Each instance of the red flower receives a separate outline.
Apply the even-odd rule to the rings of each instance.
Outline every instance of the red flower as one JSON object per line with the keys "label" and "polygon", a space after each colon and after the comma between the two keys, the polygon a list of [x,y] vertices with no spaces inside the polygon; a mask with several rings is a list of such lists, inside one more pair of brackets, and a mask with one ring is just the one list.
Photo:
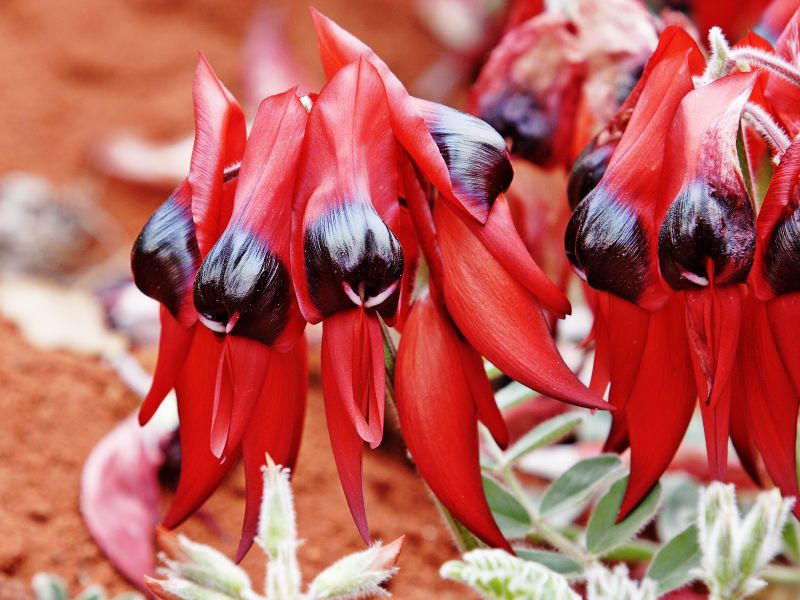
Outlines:
{"label": "red flower", "polygon": [[[244,453],[247,479],[247,506],[240,555],[248,549],[255,533],[262,486],[259,467],[266,451],[283,464],[292,465],[297,451],[305,401],[305,343],[297,344],[305,324],[298,310],[288,271],[290,205],[287,199],[292,189],[292,176],[307,113],[293,92],[271,97],[260,106],[245,153],[244,116],[235,101],[202,58],[195,77],[194,97],[197,133],[189,178],[146,224],[133,249],[132,263],[136,285],[162,303],[162,334],[154,382],[140,412],[140,422],[147,422],[172,386],[177,392],[183,465],[175,498],[163,523],[172,528],[191,514],[214,490],[240,454]],[[275,425],[250,424],[266,411],[282,428],[264,436],[262,429],[275,430]]]}

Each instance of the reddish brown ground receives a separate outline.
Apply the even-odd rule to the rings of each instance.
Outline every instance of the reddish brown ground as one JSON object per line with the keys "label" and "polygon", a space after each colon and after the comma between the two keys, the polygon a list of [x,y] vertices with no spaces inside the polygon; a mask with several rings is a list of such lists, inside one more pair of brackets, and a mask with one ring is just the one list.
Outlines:
{"label": "reddish brown ground", "polygon": [[[124,128],[168,139],[191,130],[191,78],[198,50],[204,51],[221,77],[237,90],[240,43],[255,3],[251,0],[220,2],[216,0],[3,0],[0,13],[0,174],[18,169],[40,173],[60,182],[90,180],[107,209],[122,222],[127,237],[118,241],[123,249],[162,198],[162,193],[100,178],[88,167],[87,150],[100,134]],[[64,353],[44,353],[25,344],[10,324],[0,324],[0,599],[25,599],[31,575],[44,569],[58,574],[75,586],[98,581],[116,592],[126,587],[89,538],[78,513],[78,478],[84,459],[97,440],[136,407],[137,400],[102,363]],[[402,458],[372,452],[366,459],[366,487],[373,534],[387,541],[404,533],[408,537],[400,562],[402,570],[392,588],[396,598],[467,598],[463,589],[439,580],[438,565],[455,555],[428,495]],[[330,453],[317,386],[312,393],[296,484],[300,534],[307,542],[300,551],[304,572],[308,577],[342,554],[362,547],[346,508]],[[406,80],[431,59],[436,50],[409,13],[407,3],[389,0],[320,0],[315,5],[373,45]],[[228,553],[233,552],[243,501],[243,483],[239,474],[228,481],[207,505],[228,536],[215,542]],[[316,65],[316,51],[304,2],[287,3],[290,40],[307,63]],[[215,541],[203,524],[195,520],[184,529],[200,540]],[[260,582],[259,557],[254,550],[244,563]]]}

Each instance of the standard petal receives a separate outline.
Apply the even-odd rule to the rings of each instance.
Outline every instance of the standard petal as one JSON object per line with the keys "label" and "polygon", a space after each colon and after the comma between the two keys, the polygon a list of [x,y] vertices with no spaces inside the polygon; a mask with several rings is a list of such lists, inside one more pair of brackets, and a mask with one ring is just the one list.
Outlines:
{"label": "standard petal", "polygon": [[358,60],[337,71],[316,99],[310,113],[299,169],[302,174],[295,189],[292,241],[292,273],[301,310],[309,322],[316,322],[338,311],[363,305],[375,309],[388,319],[395,317],[403,268],[402,248],[391,230],[399,215],[395,141],[391,133],[384,84],[375,68],[365,60]]}
{"label": "standard petal", "polygon": [[421,474],[435,495],[459,521],[490,545],[512,550],[494,521],[483,491],[480,469],[476,408],[465,370],[476,366],[457,359],[463,355],[464,345],[449,320],[425,293],[414,302],[398,351],[395,376],[395,387],[400,424],[410,452]]}
{"label": "standard petal", "polygon": [[300,443],[306,409],[307,389],[307,347],[305,336],[301,338],[292,350],[286,353],[273,352],[264,386],[252,413],[242,441],[242,448],[246,485],[246,500],[241,537],[236,556],[237,563],[243,558],[251,546],[257,530],[263,487],[262,469],[267,454],[278,464],[294,470]]}
{"label": "standard petal", "polygon": [[289,260],[291,217],[291,198],[307,114],[292,90],[263,100],[256,116],[239,174],[231,219],[222,235],[203,261],[194,285],[194,302],[199,313],[234,336],[244,336],[285,351],[292,347],[302,333],[305,323],[299,310],[290,279]]}
{"label": "standard petal", "polygon": [[678,42],[687,34],[679,35],[669,28],[662,36],[654,56],[645,69],[649,74],[637,100],[635,108],[601,181],[577,206],[570,219],[565,236],[565,244],[568,257],[583,278],[594,288],[609,292],[650,310],[656,310],[665,302],[668,292],[660,281],[656,254],[658,226],[656,212],[666,137],[673,118],[682,98],[693,89],[693,56],[700,53],[692,41],[691,45]]}
{"label": "standard petal", "polygon": [[513,278],[472,233],[460,215],[446,203],[438,203],[433,210],[444,262],[444,295],[447,308],[461,331],[479,352],[509,376],[542,393],[576,405],[594,408],[608,408],[607,404],[584,386],[566,365],[557,350],[541,307],[536,297],[520,283]]}
{"label": "standard petal", "polygon": [[379,72],[386,89],[391,127],[397,139],[411,156],[427,180],[448,198],[479,221],[485,222],[494,197],[468,193],[467,189],[457,190],[453,183],[445,161],[422,116],[403,85],[384,62],[366,45],[316,10],[311,8],[311,14],[316,30],[318,44],[325,72],[330,77],[347,64],[362,57],[369,61]]}
{"label": "standard petal", "polygon": [[226,226],[231,213],[230,199],[223,191],[225,169],[240,162],[245,148],[246,130],[244,114],[232,95],[217,77],[202,54],[195,72],[193,88],[195,112],[195,140],[188,179],[192,189],[192,211],[200,254],[204,257],[210,250]]}

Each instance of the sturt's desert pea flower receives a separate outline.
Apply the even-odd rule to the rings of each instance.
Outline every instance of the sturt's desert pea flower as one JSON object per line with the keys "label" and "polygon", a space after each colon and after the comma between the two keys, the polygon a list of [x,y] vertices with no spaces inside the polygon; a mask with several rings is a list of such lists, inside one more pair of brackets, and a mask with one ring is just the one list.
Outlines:
{"label": "sturt's desert pea flower", "polygon": [[271,97],[262,103],[245,152],[245,119],[237,103],[201,57],[194,83],[196,137],[189,177],[145,225],[131,254],[135,280],[140,289],[162,302],[162,335],[153,386],[140,411],[140,421],[147,422],[171,387],[175,388],[178,400],[182,462],[180,482],[164,525],[172,528],[191,514],[211,493],[243,452],[247,477],[247,506],[240,555],[250,546],[255,531],[261,486],[258,468],[266,451],[286,464],[294,464],[305,407],[305,344],[300,339],[305,322],[300,315],[290,281],[288,261],[292,174],[307,113],[293,92]]}
{"label": "sturt's desert pea flower", "polygon": [[[386,383],[383,324],[404,332],[396,381],[403,430],[424,478],[446,506],[489,544],[508,547],[491,516],[480,486],[477,419],[485,423],[502,446],[509,436],[494,401],[481,359],[483,355],[508,375],[549,396],[584,407],[605,409],[609,406],[579,381],[559,356],[548,321],[571,311],[568,300],[532,259],[514,227],[505,195],[513,174],[504,139],[484,121],[456,110],[410,96],[398,79],[372,50],[328,19],[312,10],[328,83],[317,93],[299,99],[294,89],[262,101],[247,142],[241,109],[203,60],[198,68],[195,90],[197,132],[190,176],[144,228],[132,255],[137,286],[162,303],[162,340],[154,384],[139,417],[146,422],[172,387],[178,397],[183,464],[179,486],[164,525],[174,528],[208,497],[241,454],[244,460],[247,498],[239,558],[248,550],[256,532],[261,491],[259,469],[265,452],[291,467],[296,457],[305,409],[306,367],[305,322],[323,323],[322,376],[330,441],[345,495],[359,532],[369,538],[362,484],[362,455],[365,443],[376,448],[383,436]],[[446,440],[456,428],[461,433],[455,446]]]}
{"label": "sturt's desert pea flower", "polygon": [[[668,27],[624,110],[633,110],[599,182],[576,204],[565,238],[568,256],[579,273],[598,291],[594,333],[597,345],[592,386],[598,392],[610,384],[609,400],[616,409],[606,448],[617,451],[631,447],[631,476],[621,510],[622,517],[635,507],[668,466],[685,433],[697,400],[703,417],[710,474],[725,480],[729,437],[748,472],[759,481],[755,449],[759,449],[771,478],[787,496],[798,494],[794,465],[798,391],[792,382],[793,346],[788,343],[793,319],[786,311],[797,276],[793,271],[795,235],[791,223],[798,169],[780,119],[765,93],[772,76],[768,44],[751,35],[746,42],[763,46],[756,52],[752,46],[729,47],[718,31],[711,31],[712,54],[707,63],[692,40],[680,28]],[[744,141],[753,133],[765,138],[779,164],[756,224],[756,203],[751,195],[750,142]]]}

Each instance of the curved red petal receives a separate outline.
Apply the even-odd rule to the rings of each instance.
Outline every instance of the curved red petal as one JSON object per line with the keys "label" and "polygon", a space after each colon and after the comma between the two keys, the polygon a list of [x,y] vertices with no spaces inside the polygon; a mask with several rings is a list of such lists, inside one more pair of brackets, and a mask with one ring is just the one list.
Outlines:
{"label": "curved red petal", "polygon": [[150,389],[139,410],[138,417],[140,425],[146,424],[157,410],[163,400],[174,387],[190,349],[195,327],[186,329],[175,319],[165,307],[160,306],[160,317],[161,329],[157,362]]}
{"label": "curved red petal", "polygon": [[730,438],[735,451],[744,470],[756,485],[763,485],[752,426],[752,418],[749,412],[749,401],[746,390],[744,378],[744,369],[737,367],[731,377]]}
{"label": "curved red petal", "polygon": [[473,234],[460,215],[446,203],[438,203],[433,210],[444,262],[444,295],[447,307],[460,330],[479,352],[509,376],[542,393],[579,406],[604,409],[610,406],[585,387],[565,364],[555,345],[541,307],[536,297],[506,271]]}
{"label": "curved red petal", "polygon": [[422,116],[404,86],[383,61],[366,45],[316,10],[311,8],[311,15],[316,31],[319,49],[326,74],[330,78],[345,65],[362,57],[369,61],[378,71],[385,85],[390,114],[391,127],[397,139],[411,156],[426,178],[449,199],[479,221],[484,223],[494,198],[481,197],[455,190],[444,160]]}
{"label": "curved red petal", "polygon": [[223,349],[223,343],[206,327],[198,327],[194,334],[190,350],[175,386],[178,404],[179,432],[181,447],[181,471],[178,486],[168,512],[163,521],[165,527],[174,528],[191,515],[208,497],[220,483],[235,462],[236,452],[228,452],[221,461],[211,453],[210,440],[216,371]]}
{"label": "curved red petal", "polygon": [[602,314],[609,332],[609,375],[610,381],[609,402],[616,409],[612,415],[612,425],[603,449],[620,452],[629,445],[626,407],[638,374],[643,354],[647,343],[650,320],[650,312],[611,294],[598,293],[603,298],[600,304]]}
{"label": "curved red petal", "polygon": [[242,450],[246,484],[246,503],[240,542],[236,555],[236,562],[240,561],[250,548],[256,535],[263,489],[262,469],[266,453],[278,464],[293,470],[295,465],[300,444],[306,407],[307,389],[307,343],[302,336],[293,349],[288,353],[273,352],[264,386],[252,413],[242,441]]}
{"label": "curved red petal", "polygon": [[[343,491],[352,516],[358,530],[365,542],[369,542],[370,537],[363,492],[362,469],[363,448],[364,442],[355,427],[345,399],[341,394],[337,377],[336,364],[341,358],[330,345],[332,337],[323,330],[322,349],[322,374],[326,416],[332,449]],[[329,325],[326,321],[324,329]]]}
{"label": "curved red petal", "polygon": [[619,514],[620,519],[630,513],[653,487],[670,463],[684,436],[693,412],[696,396],[685,326],[683,299],[676,294],[663,308],[650,316],[646,347],[642,355],[637,377],[626,406],[631,453],[631,473]]}
{"label": "curved red petal", "polygon": [[[799,497],[796,467],[796,447],[798,404],[798,374],[797,330],[793,326],[800,314],[797,294],[791,294],[771,301],[765,304],[753,298],[748,299],[743,324],[743,342],[740,346],[745,373],[744,379],[754,438],[768,473],[783,495]],[[795,507],[795,515],[800,513]]]}
{"label": "curved red petal", "polygon": [[196,227],[196,234],[201,256],[205,257],[224,229],[231,214],[231,208],[223,192],[225,168],[239,162],[244,152],[246,137],[246,128],[244,114],[232,95],[216,76],[202,53],[195,72],[193,88],[196,133],[188,181],[192,188],[192,211]]}
{"label": "curved red petal", "polygon": [[550,280],[531,256],[514,225],[508,202],[502,193],[495,201],[484,226],[470,220],[466,222],[472,233],[487,249],[511,276],[533,293],[546,308],[559,316],[563,316],[571,312],[571,306],[563,291]]}
{"label": "curved red petal", "polygon": [[497,405],[492,387],[485,370],[480,354],[465,343],[461,343],[461,360],[463,373],[467,380],[476,407],[478,418],[486,427],[499,447],[505,449],[509,442],[510,434],[506,423]]}
{"label": "curved red petal", "polygon": [[435,495],[456,518],[488,544],[512,550],[495,523],[483,491],[479,460],[477,417],[472,392],[464,370],[473,366],[457,358],[463,356],[464,346],[450,322],[427,294],[415,300],[399,346],[396,365],[395,387],[400,424],[409,450],[421,474]]}

